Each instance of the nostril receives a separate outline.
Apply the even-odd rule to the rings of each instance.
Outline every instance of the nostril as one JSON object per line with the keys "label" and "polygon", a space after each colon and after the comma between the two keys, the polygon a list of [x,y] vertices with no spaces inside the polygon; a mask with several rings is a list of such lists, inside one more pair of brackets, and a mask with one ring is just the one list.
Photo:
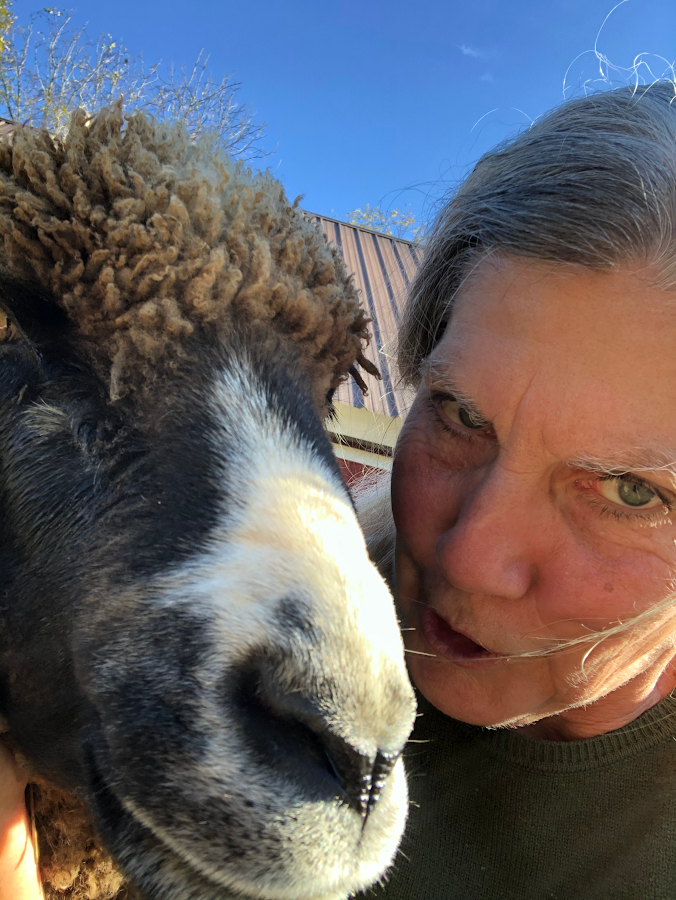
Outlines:
{"label": "nostril", "polygon": [[380,797],[388,778],[401,754],[400,753],[386,754],[380,751],[378,751],[372,773],[372,783],[368,806],[369,813],[374,808]]}
{"label": "nostril", "polygon": [[326,783],[328,775],[335,792],[365,820],[376,805],[399,755],[377,751],[365,753],[337,732],[330,720],[330,690],[320,691],[325,699],[310,697],[298,687],[285,689],[269,665],[248,670],[239,683],[235,698],[244,732],[252,748],[264,764],[292,773],[308,788],[322,780]]}
{"label": "nostril", "polygon": [[400,754],[388,755],[378,751],[375,757],[361,753],[345,740],[333,733],[323,732],[322,738],[328,757],[337,779],[343,789],[350,805],[363,817],[367,817],[377,804],[387,780]]}

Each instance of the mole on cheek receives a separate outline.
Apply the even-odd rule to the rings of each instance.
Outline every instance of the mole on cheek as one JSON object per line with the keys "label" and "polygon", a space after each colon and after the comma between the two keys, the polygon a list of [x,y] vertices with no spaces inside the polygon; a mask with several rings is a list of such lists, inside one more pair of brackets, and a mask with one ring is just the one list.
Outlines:
{"label": "mole on cheek", "polygon": [[614,588],[613,584],[609,582],[606,582],[604,586],[604,590],[607,592],[613,592]]}

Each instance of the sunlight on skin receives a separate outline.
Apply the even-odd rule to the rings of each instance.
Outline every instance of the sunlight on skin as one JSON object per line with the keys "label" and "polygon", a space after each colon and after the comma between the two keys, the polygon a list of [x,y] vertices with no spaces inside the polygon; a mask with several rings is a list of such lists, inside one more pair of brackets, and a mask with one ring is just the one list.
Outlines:
{"label": "sunlight on skin", "polygon": [[[673,602],[676,580],[676,357],[672,351],[676,332],[675,296],[658,289],[645,265],[604,273],[550,263],[505,259],[482,263],[458,294],[450,324],[426,366],[423,382],[399,438],[393,466],[392,495],[397,534],[397,595],[405,620],[410,672],[420,690],[442,713],[478,725],[520,727],[535,737],[560,740],[584,739],[620,728],[665,697],[676,685],[676,616]],[[665,603],[669,607],[640,628],[544,657],[532,654],[610,627]]]}
{"label": "sunlight on skin", "polygon": [[18,775],[13,759],[7,748],[0,744],[0,900],[42,900],[43,894],[37,867],[36,856],[24,800],[25,781]]}

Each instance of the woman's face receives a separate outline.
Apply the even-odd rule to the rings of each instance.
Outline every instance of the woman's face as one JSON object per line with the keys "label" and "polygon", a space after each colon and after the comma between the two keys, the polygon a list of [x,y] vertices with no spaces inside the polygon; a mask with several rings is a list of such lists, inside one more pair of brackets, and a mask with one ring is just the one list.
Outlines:
{"label": "woman's face", "polygon": [[598,732],[624,723],[655,701],[649,699],[669,675],[676,631],[672,611],[636,629],[544,657],[517,657],[624,622],[676,594],[676,296],[651,286],[648,270],[637,267],[609,274],[513,258],[482,263],[457,296],[451,321],[439,345],[425,364],[423,381],[397,445],[393,474],[393,507],[397,530],[397,595],[404,616],[411,674],[422,693],[443,712],[470,723],[524,725],[576,709],[576,715],[599,720]]}

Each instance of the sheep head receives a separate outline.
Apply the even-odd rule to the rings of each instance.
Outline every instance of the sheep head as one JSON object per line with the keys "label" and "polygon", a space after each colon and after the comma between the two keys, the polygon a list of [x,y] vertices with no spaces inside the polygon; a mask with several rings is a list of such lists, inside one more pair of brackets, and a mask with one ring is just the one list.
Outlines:
{"label": "sheep head", "polygon": [[121,871],[151,900],[309,900],[341,898],[377,880],[392,859],[406,819],[406,789],[400,753],[412,725],[414,706],[391,597],[368,557],[347,492],[321,424],[331,390],[362,358],[367,323],[342,264],[268,175],[253,176],[204,145],[192,146],[181,129],[161,126],[117,107],[89,120],[79,113],[63,143],[41,132],[18,131],[12,147],[0,147],[0,590],[0,715],[35,772],[81,797]]}

